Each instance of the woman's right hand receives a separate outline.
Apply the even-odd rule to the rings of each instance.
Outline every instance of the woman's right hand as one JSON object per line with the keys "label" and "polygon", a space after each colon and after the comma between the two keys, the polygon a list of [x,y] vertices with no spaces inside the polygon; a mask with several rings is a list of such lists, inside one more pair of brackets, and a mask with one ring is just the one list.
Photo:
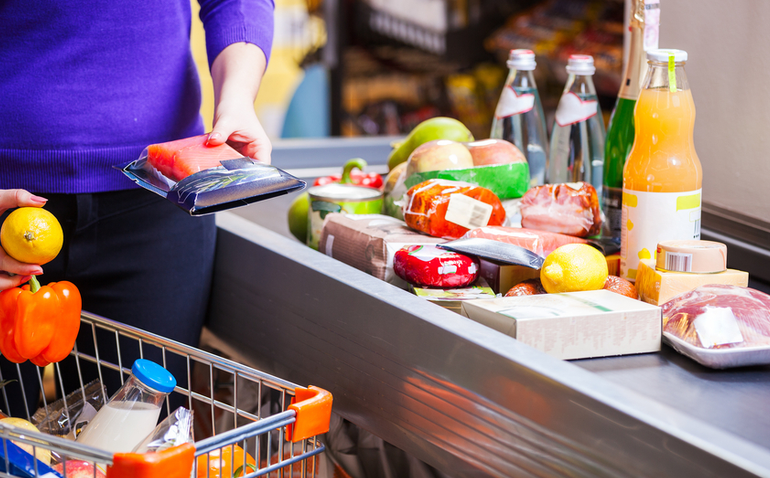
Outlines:
{"label": "woman's right hand", "polygon": [[[7,255],[2,247],[0,247],[0,290],[4,290],[18,286],[29,280],[32,275],[39,275],[43,272],[41,266],[33,264],[28,264],[20,262]],[[19,207],[42,207],[47,201],[47,199],[34,195],[23,189],[12,189],[8,190],[0,190],[0,215],[9,209]]]}

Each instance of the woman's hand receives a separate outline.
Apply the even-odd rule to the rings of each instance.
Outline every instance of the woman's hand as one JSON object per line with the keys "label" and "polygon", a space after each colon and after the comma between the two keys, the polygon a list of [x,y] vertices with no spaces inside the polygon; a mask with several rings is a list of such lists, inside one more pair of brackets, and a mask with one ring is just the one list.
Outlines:
{"label": "woman's hand", "polygon": [[215,109],[213,129],[209,135],[208,144],[217,145],[227,142],[242,154],[270,164],[272,146],[256,115],[253,105],[266,67],[265,55],[258,46],[248,43],[234,43],[225,48],[216,58],[212,64],[211,72],[214,85],[215,101]]}
{"label": "woman's hand", "polygon": [[[32,264],[21,263],[6,254],[4,250],[0,247],[0,290],[16,287],[29,280],[31,275],[39,275],[43,272],[41,266]],[[47,199],[32,194],[22,189],[13,189],[9,190],[0,190],[0,214],[11,208],[20,207],[41,207],[46,203]]]}

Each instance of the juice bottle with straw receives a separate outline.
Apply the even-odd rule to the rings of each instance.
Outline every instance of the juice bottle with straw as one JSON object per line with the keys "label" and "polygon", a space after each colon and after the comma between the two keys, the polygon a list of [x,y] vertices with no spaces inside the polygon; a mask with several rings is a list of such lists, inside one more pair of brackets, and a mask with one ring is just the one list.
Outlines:
{"label": "juice bottle with straw", "polygon": [[648,67],[642,90],[635,108],[635,140],[623,170],[622,214],[621,225],[621,276],[634,281],[640,259],[654,259],[657,243],[666,240],[700,238],[702,168],[693,144],[693,131],[695,116],[695,107],[684,69],[688,53],[680,50],[652,50],[647,53]]}

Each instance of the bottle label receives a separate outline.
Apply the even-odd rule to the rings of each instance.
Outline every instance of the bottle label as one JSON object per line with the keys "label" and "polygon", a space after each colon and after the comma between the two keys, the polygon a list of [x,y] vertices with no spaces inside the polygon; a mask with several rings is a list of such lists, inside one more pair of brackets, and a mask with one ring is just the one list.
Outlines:
{"label": "bottle label", "polygon": [[535,95],[531,93],[527,93],[517,94],[513,87],[509,85],[503,88],[495,113],[495,117],[499,119],[525,113],[533,109],[535,102]]}
{"label": "bottle label", "polygon": [[555,113],[555,120],[559,126],[564,127],[586,120],[597,114],[598,110],[598,100],[584,100],[579,97],[573,92],[567,92],[561,97]]}
{"label": "bottle label", "polygon": [[608,234],[615,240],[619,240],[621,236],[622,210],[622,188],[616,188],[605,185],[603,187],[602,202],[604,209],[606,224],[605,228]]}
{"label": "bottle label", "polygon": [[645,11],[644,44],[644,50],[647,51],[654,50],[659,48],[659,36],[660,14],[660,0],[645,0]]}
{"label": "bottle label", "polygon": [[701,190],[671,193],[644,192],[629,190],[624,188],[622,194],[621,243],[620,276],[634,282],[640,259],[655,259],[657,244],[662,241],[673,240],[700,239],[701,201]]}

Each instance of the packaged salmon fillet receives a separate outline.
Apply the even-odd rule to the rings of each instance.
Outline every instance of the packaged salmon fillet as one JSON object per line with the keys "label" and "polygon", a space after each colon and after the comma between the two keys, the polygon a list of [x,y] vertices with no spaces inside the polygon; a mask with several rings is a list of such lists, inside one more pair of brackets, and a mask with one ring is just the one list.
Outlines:
{"label": "packaged salmon fillet", "polygon": [[499,198],[492,192],[485,188],[462,182],[438,179],[432,179],[413,186],[406,194],[406,203],[403,210],[404,219],[408,226],[432,236],[448,239],[457,239],[470,230],[474,228],[490,225],[502,225],[505,219],[505,211]]}
{"label": "packaged salmon fillet", "polygon": [[137,184],[169,200],[192,215],[203,215],[240,206],[303,189],[306,183],[278,168],[241,155],[227,144],[212,146],[207,144],[208,134],[168,142],[150,145],[143,151],[138,159],[123,166],[115,166]]}

